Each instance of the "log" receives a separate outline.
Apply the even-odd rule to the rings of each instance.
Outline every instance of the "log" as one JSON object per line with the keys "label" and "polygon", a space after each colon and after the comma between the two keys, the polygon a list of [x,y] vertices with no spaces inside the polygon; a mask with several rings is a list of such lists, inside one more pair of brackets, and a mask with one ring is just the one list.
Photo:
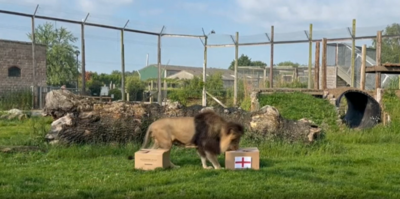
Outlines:
{"label": "log", "polygon": [[307,143],[314,142],[322,130],[310,121],[306,119],[296,121],[288,120],[282,117],[277,109],[271,106],[265,106],[253,112],[248,112],[240,108],[206,107],[199,105],[195,105],[187,107],[183,106],[176,102],[167,101],[165,105],[118,101],[110,102],[99,102],[76,95],[66,90],[53,90],[46,95],[46,103],[43,111],[45,115],[53,117],[54,121],[52,122],[50,130],[45,137],[51,144],[62,143],[108,143],[112,142],[121,143],[126,143],[134,141],[141,142],[149,124],[160,118],[167,117],[172,117],[193,116],[205,109],[212,109],[229,121],[239,121],[245,126],[247,135],[253,135],[268,138],[280,138],[291,142],[296,141],[302,141]]}

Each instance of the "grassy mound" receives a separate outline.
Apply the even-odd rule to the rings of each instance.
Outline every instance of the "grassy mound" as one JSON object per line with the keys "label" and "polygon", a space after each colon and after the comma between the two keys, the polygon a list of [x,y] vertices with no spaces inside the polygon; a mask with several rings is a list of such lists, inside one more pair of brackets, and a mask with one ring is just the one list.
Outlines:
{"label": "grassy mound", "polygon": [[[199,155],[192,149],[173,148],[171,158],[174,163],[183,167],[176,169],[159,170],[146,172],[133,169],[134,161],[126,159],[141,146],[137,142],[126,145],[79,145],[68,147],[55,147],[44,144],[41,137],[48,127],[50,121],[46,119],[32,118],[25,121],[0,121],[0,145],[34,145],[46,149],[46,151],[0,153],[0,198],[54,198],[62,196],[64,198],[234,198],[361,198],[399,198],[400,180],[400,144],[400,111],[396,110],[400,103],[397,97],[389,95],[384,96],[385,109],[392,116],[392,123],[386,127],[379,125],[371,129],[360,131],[347,129],[336,125],[336,109],[326,101],[298,93],[292,94],[278,94],[263,96],[260,100],[262,106],[268,104],[277,107],[283,116],[290,119],[308,118],[320,125],[328,125],[326,139],[313,145],[291,145],[279,142],[255,142],[251,140],[244,140],[242,146],[257,146],[260,150],[260,170],[256,171],[202,170]],[[222,154],[219,158],[220,163],[224,166],[224,158]]]}

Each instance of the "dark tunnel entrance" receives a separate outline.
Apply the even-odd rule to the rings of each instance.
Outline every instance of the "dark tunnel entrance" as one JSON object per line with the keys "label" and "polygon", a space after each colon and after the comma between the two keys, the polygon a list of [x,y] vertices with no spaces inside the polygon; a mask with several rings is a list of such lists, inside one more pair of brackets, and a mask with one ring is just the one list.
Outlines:
{"label": "dark tunnel entrance", "polygon": [[347,103],[347,111],[345,117],[343,118],[345,123],[351,128],[359,128],[361,129],[370,128],[374,126],[381,121],[381,108],[378,102],[372,97],[368,94],[364,92],[357,90],[349,90],[344,92],[337,98],[336,102],[336,106],[339,107],[343,95],[346,99]]}

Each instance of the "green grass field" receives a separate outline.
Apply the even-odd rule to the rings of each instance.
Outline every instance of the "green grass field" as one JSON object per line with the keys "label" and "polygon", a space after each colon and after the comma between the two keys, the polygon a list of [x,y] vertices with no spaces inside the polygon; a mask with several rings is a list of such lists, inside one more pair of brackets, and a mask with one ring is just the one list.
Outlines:
{"label": "green grass field", "polygon": [[[51,121],[47,118],[39,118],[22,121],[0,121],[0,146],[38,146],[45,151],[36,151],[12,153],[0,153],[0,198],[309,198],[400,198],[400,111],[396,110],[400,102],[395,96],[386,95],[384,99],[385,105],[391,116],[393,122],[387,127],[379,125],[372,129],[363,131],[357,130],[349,130],[336,124],[335,108],[326,101],[301,94],[276,94],[260,99],[262,105],[269,104],[277,107],[284,117],[292,119],[309,118],[325,128],[327,133],[324,139],[314,145],[287,144],[279,141],[243,140],[242,146],[257,146],[260,151],[260,171],[248,170],[239,171],[221,170],[203,170],[199,158],[194,149],[183,149],[175,147],[170,156],[174,163],[182,167],[178,169],[159,169],[155,171],[143,171],[135,170],[133,160],[128,160],[128,155],[133,155],[140,145],[133,143],[127,146],[109,145],[90,145],[66,147],[49,146],[42,142],[43,136]],[[219,159],[223,167],[224,158],[222,154]]]}

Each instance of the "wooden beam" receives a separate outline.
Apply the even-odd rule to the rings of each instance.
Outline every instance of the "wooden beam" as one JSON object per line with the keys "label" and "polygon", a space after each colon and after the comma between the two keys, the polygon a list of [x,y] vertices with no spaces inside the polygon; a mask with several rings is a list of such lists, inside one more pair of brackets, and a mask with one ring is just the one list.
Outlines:
{"label": "wooden beam", "polygon": [[326,89],[327,87],[327,40],[328,39],[324,38],[322,40],[322,66],[321,70],[322,74],[322,89]]}
{"label": "wooden beam", "polygon": [[376,66],[368,66],[367,68],[366,66],[365,72],[368,73],[377,73],[375,74],[381,73],[385,73],[400,74],[400,67],[392,67]]}
{"label": "wooden beam", "polygon": [[319,89],[319,75],[320,59],[320,42],[318,42],[320,41],[316,42],[315,53],[315,58],[314,75],[314,89]]}
{"label": "wooden beam", "polygon": [[361,77],[360,80],[360,88],[361,90],[365,90],[365,77],[366,61],[366,46],[365,43],[362,47],[362,55],[361,62],[360,77]]}

